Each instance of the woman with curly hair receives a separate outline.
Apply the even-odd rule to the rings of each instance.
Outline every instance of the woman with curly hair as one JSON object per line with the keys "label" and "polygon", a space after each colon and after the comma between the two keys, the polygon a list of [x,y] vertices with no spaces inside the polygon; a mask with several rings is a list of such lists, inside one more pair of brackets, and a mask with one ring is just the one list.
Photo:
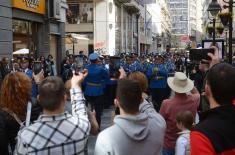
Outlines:
{"label": "woman with curly hair", "polygon": [[6,155],[10,154],[11,151],[13,151],[16,143],[15,139],[17,135],[17,133],[22,123],[26,118],[27,104],[31,99],[31,95],[32,83],[31,79],[27,77],[24,73],[18,72],[14,72],[9,74],[8,74],[3,81],[1,88],[0,109],[0,154],[2,155]]}

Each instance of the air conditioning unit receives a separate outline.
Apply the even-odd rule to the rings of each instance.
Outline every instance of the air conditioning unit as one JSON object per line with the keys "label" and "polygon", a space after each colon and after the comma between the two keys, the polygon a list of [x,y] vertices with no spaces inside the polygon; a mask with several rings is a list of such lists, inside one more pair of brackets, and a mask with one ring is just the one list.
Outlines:
{"label": "air conditioning unit", "polygon": [[61,4],[61,0],[50,0],[49,4],[50,6],[49,5],[50,9],[50,12],[49,17],[55,19],[59,20],[60,18],[60,14]]}

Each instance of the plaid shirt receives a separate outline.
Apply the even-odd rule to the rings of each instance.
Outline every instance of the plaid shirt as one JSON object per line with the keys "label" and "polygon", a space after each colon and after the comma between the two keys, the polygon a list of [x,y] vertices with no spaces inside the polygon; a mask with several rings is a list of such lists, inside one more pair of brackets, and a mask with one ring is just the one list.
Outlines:
{"label": "plaid shirt", "polygon": [[65,112],[65,113],[53,116],[41,115],[35,123],[31,125],[20,130],[18,134],[18,142],[16,147],[15,154],[24,155],[24,154],[33,155],[45,155],[49,154],[56,155],[67,155],[84,154],[84,149],[86,145],[90,129],[90,124],[88,118],[88,116],[85,105],[85,100],[82,93],[81,89],[70,89],[71,96],[72,110],[72,115]]}

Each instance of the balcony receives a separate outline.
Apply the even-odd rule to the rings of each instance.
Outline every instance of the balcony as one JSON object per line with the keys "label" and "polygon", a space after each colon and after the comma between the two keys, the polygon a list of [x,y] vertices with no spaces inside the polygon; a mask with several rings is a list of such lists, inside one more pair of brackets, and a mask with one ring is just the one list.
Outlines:
{"label": "balcony", "polygon": [[124,6],[127,10],[129,13],[138,13],[139,12],[141,8],[139,7],[143,7],[142,6],[138,4],[135,0],[130,0],[132,1],[127,2],[127,0],[126,0],[124,4]]}
{"label": "balcony", "polygon": [[92,23],[87,23],[73,24],[69,24],[67,23],[65,27],[65,31],[68,32],[72,32],[70,33],[77,32],[81,33],[84,32],[93,32],[93,30],[94,24]]}

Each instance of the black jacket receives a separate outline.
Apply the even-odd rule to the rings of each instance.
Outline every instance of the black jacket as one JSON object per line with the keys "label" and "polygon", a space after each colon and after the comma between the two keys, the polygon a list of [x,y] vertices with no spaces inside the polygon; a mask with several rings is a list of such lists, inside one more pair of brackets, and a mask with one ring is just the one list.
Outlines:
{"label": "black jacket", "polygon": [[[0,155],[8,155],[9,153],[8,146],[11,146],[11,150],[14,151],[14,150],[16,143],[17,134],[20,128],[20,124],[16,121],[14,117],[7,112],[1,109],[0,110]],[[31,123],[36,120],[37,120],[38,116],[42,113],[42,109],[40,105],[36,102],[37,101],[32,99],[32,103],[31,118]]]}
{"label": "black jacket", "polygon": [[6,112],[2,110],[0,110],[0,154],[3,155],[7,155],[9,154],[8,150],[8,146],[11,146],[11,148],[13,151],[15,147],[17,134],[19,130],[20,126],[20,124],[15,120],[13,116],[12,116]]}
{"label": "black jacket", "polygon": [[202,115],[202,121],[195,127],[194,131],[200,132],[208,138],[212,144],[217,154],[223,153],[223,152],[231,150],[235,148],[235,106],[231,104],[230,105],[226,105],[215,108],[208,111],[203,114]]}

